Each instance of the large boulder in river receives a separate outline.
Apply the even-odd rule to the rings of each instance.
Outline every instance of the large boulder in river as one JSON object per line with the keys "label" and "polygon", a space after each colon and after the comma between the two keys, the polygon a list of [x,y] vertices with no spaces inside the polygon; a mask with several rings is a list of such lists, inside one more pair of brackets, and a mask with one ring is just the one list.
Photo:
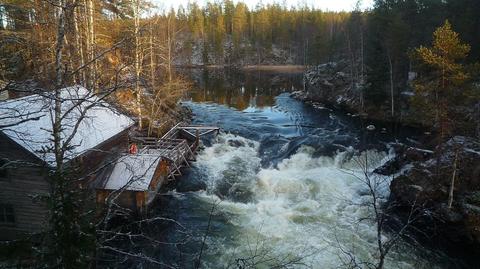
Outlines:
{"label": "large boulder in river", "polygon": [[304,75],[305,91],[303,92],[298,92],[295,94],[298,98],[314,102],[318,102],[350,110],[359,107],[360,97],[360,87],[354,83],[351,76],[351,65],[345,61],[340,61],[338,62],[331,62],[312,67],[306,70]]}
{"label": "large boulder in river", "polygon": [[[457,136],[442,144],[433,151],[414,148],[397,149],[398,156],[376,170],[377,173],[386,174],[397,174],[390,187],[392,200],[408,209],[414,205],[422,209],[426,217],[422,219],[422,229],[450,246],[452,243],[475,248],[475,253],[480,254],[480,143],[477,139]],[[453,200],[452,208],[448,208],[448,199],[455,163],[457,167]]]}

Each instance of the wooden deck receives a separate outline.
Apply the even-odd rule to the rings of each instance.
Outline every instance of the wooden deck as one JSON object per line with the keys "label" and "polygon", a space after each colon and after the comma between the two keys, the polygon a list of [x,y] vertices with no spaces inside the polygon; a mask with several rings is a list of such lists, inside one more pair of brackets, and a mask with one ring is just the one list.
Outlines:
{"label": "wooden deck", "polygon": [[198,147],[200,137],[208,134],[220,132],[218,127],[201,126],[199,125],[187,125],[183,123],[179,123],[172,128],[160,138],[150,137],[135,137],[131,140],[141,144],[138,154],[145,155],[153,155],[161,157],[169,162],[167,180],[173,180],[178,176],[182,176],[181,168],[190,166],[189,162],[195,160],[195,153]]}

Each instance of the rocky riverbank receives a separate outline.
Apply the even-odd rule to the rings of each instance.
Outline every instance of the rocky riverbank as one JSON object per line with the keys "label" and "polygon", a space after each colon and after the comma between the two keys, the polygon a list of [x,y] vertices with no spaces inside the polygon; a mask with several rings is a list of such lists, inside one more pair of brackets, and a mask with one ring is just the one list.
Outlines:
{"label": "rocky riverbank", "polygon": [[352,83],[352,79],[349,70],[349,65],[345,62],[331,62],[308,68],[304,74],[304,90],[292,93],[293,97],[300,100],[311,103],[315,106],[327,106],[339,108],[351,112],[360,112],[361,104],[361,100],[360,91],[358,87]]}
{"label": "rocky riverbank", "polygon": [[[400,144],[395,144],[396,157],[375,170],[376,173],[395,176],[390,186],[391,194],[390,202],[399,206],[395,213],[401,219],[406,217],[414,206],[421,213],[414,226],[419,234],[417,238],[433,247],[441,249],[465,262],[464,266],[468,267],[472,264],[478,264],[480,255],[480,141],[474,138],[457,136],[435,147],[432,142],[428,145],[420,145],[416,148]],[[392,121],[387,112],[381,107],[374,108],[368,107],[362,107],[362,93],[361,85],[354,84],[350,70],[350,65],[344,61],[336,63],[328,63],[307,69],[304,76],[304,90],[292,93],[293,97],[317,107],[329,107],[344,110],[353,114],[357,114],[369,120]],[[400,117],[402,125],[417,125],[414,121],[405,119],[409,117]],[[411,95],[404,93],[398,102],[406,102]],[[449,199],[453,184],[453,198],[449,206]],[[409,112],[404,110],[400,113],[407,116]]]}
{"label": "rocky riverbank", "polygon": [[392,118],[391,109],[391,103],[389,98],[380,103],[373,103],[369,101],[372,97],[366,97],[367,92],[365,89],[366,85],[360,82],[360,78],[352,76],[353,70],[360,69],[356,66],[352,67],[351,62],[343,61],[325,63],[320,65],[307,68],[304,73],[304,88],[303,90],[292,93],[293,97],[317,107],[329,107],[343,110],[353,114],[361,115],[364,118],[377,121],[396,123],[404,125],[420,127],[422,126],[417,117],[413,117],[409,108],[410,99],[414,95],[411,89],[407,88],[395,96],[395,116]]}
{"label": "rocky riverbank", "polygon": [[[401,217],[409,213],[412,207],[416,207],[422,213],[415,225],[421,232],[421,236],[436,247],[440,247],[453,255],[472,263],[477,263],[480,256],[480,143],[477,139],[457,136],[440,145],[432,151],[398,145],[396,148],[397,156],[375,171],[379,174],[389,175],[395,175],[390,187],[391,193],[391,202],[400,205],[397,214]],[[451,206],[448,206],[452,183],[454,187]]]}

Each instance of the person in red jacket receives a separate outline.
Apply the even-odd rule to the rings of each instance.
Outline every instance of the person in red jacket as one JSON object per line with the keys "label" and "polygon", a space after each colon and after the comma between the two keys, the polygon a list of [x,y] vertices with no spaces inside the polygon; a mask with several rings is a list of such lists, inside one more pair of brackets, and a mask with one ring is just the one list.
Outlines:
{"label": "person in red jacket", "polygon": [[129,151],[130,154],[137,154],[138,150],[137,145],[134,143],[133,142],[130,146]]}

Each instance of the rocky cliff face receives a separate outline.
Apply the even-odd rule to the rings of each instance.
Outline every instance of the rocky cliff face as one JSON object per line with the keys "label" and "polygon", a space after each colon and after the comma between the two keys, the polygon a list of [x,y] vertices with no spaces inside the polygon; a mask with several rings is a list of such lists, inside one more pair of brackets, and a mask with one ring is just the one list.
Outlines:
{"label": "rocky cliff face", "polygon": [[336,107],[348,110],[353,112],[357,112],[361,105],[360,100],[360,95],[361,91],[359,86],[353,81],[350,70],[351,66],[347,63],[343,61],[338,62],[332,62],[319,65],[308,69],[304,75],[305,91],[297,92],[294,93],[294,97],[302,100]]}
{"label": "rocky cliff face", "polygon": [[[420,208],[425,213],[420,222],[420,228],[436,241],[451,246],[467,246],[471,253],[467,255],[480,255],[480,143],[477,139],[457,136],[442,144],[433,151],[404,147],[397,147],[398,156],[375,171],[382,174],[397,174],[390,187],[393,201],[407,208],[414,205]],[[455,165],[456,171],[452,207],[448,208],[448,199]]]}
{"label": "rocky cliff face", "polygon": [[298,50],[294,44],[290,50],[274,44],[269,48],[254,45],[245,40],[235,49],[230,35],[222,44],[221,52],[211,44],[205,44],[203,39],[200,38],[189,42],[188,36],[181,35],[178,40],[175,47],[175,55],[174,64],[180,66],[224,65],[233,66],[260,65],[288,65],[300,62],[300,57],[296,54]]}

